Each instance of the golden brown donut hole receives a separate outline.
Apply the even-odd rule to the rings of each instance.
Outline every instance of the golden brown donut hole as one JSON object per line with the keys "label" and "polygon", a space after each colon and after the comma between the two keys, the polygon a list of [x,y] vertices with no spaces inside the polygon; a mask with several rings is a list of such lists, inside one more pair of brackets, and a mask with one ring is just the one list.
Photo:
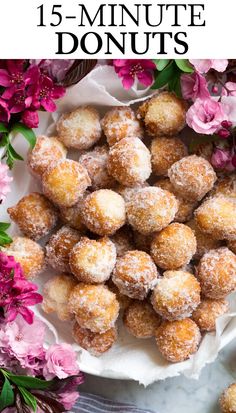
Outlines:
{"label": "golden brown donut hole", "polygon": [[110,349],[116,340],[117,338],[117,331],[115,327],[113,327],[105,332],[99,333],[93,332],[87,329],[83,328],[76,322],[74,322],[72,334],[75,341],[79,346],[86,350],[90,353],[95,356],[99,356]]}
{"label": "golden brown donut hole", "polygon": [[149,338],[155,336],[156,329],[160,324],[161,320],[159,316],[153,309],[151,305],[147,302],[133,301],[126,309],[124,313],[123,320],[124,324],[128,330],[130,334],[137,338]]}

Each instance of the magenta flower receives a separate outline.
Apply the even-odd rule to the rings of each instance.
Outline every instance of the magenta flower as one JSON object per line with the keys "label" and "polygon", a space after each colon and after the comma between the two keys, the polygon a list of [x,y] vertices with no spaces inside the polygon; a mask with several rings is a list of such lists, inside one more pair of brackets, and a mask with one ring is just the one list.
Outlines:
{"label": "magenta flower", "polygon": [[65,88],[61,87],[63,86],[58,86],[53,83],[52,79],[44,75],[41,75],[39,81],[39,82],[35,96],[38,101],[39,105],[43,107],[46,111],[50,112],[54,112],[56,109],[56,105],[53,100],[58,99],[64,96],[65,92]]}
{"label": "magenta flower", "polygon": [[181,77],[181,85],[182,95],[184,99],[191,100],[195,101],[198,98],[202,99],[209,98],[210,94],[207,86],[207,82],[205,78],[200,74],[196,72],[195,72],[191,74],[183,74]]}
{"label": "magenta flower", "polygon": [[45,358],[46,360],[46,364],[43,370],[44,377],[48,380],[52,379],[55,377],[62,379],[66,378],[70,376],[76,375],[79,373],[79,369],[77,365],[76,354],[72,349],[71,345],[63,343],[64,344],[56,344],[51,346],[46,352]]}
{"label": "magenta flower", "polygon": [[228,60],[226,59],[192,59],[194,60],[189,60],[190,62],[199,73],[206,73],[211,69],[213,69],[219,72],[223,72],[226,68],[228,65]]}
{"label": "magenta flower", "polygon": [[10,118],[10,113],[9,108],[7,104],[4,100],[0,98],[0,121],[3,122],[9,122]]}
{"label": "magenta flower", "polygon": [[7,193],[11,192],[10,191],[10,187],[9,183],[11,182],[13,178],[9,176],[8,175],[9,167],[5,164],[0,163],[0,203],[4,201],[5,201]]}
{"label": "magenta flower", "polygon": [[231,150],[217,147],[214,151],[211,158],[211,162],[214,168],[223,170],[223,169],[228,171],[230,172],[234,170],[233,159],[233,155]]}
{"label": "magenta flower", "polygon": [[0,69],[0,85],[6,87],[10,88],[12,87],[21,88],[24,84],[23,65],[24,61],[22,60],[7,60],[6,63],[6,69]]}
{"label": "magenta flower", "polygon": [[140,83],[147,87],[153,83],[153,72],[156,68],[155,64],[150,60],[141,60],[119,59],[113,60],[113,65],[115,70],[118,75],[122,80],[123,87],[127,90],[131,88],[134,83],[136,77]]}
{"label": "magenta flower", "polygon": [[21,121],[28,127],[31,128],[37,128],[39,124],[39,118],[38,114],[36,110],[30,110],[28,109],[24,111],[21,117]]}
{"label": "magenta flower", "polygon": [[209,98],[203,100],[198,98],[194,103],[189,109],[186,115],[186,121],[189,127],[195,130],[197,133],[209,135],[209,134],[213,134],[221,127],[221,123],[223,120],[227,120],[227,115],[224,110],[224,106],[221,103]]}
{"label": "magenta flower", "polygon": [[69,59],[45,59],[41,60],[31,60],[31,64],[37,65],[40,68],[41,72],[42,72],[54,80],[58,82],[62,82],[65,77],[67,73],[73,64],[74,64],[75,60]]}

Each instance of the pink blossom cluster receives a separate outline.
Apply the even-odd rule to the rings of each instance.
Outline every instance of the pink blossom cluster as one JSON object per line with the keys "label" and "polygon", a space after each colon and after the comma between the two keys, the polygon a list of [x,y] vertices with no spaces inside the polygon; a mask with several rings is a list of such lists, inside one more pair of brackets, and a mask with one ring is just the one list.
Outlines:
{"label": "pink blossom cluster", "polygon": [[56,85],[52,79],[40,69],[40,66],[35,64],[29,64],[24,60],[0,60],[0,85],[4,88],[0,98],[0,121],[8,123],[13,115],[30,128],[34,128],[38,126],[39,120],[37,110],[42,109],[52,112],[56,110],[55,100],[65,95],[65,89],[61,86]]}
{"label": "pink blossom cluster", "polygon": [[132,59],[114,59],[113,64],[115,71],[122,80],[123,87],[127,90],[131,88],[134,84],[136,79],[142,84],[147,87],[153,83],[154,77],[154,71],[156,68],[156,66],[152,60],[148,60],[146,59],[142,60]]}
{"label": "pink blossom cluster", "polygon": [[[34,284],[28,281],[24,277],[20,264],[16,262],[13,257],[0,253],[0,305],[2,312],[0,335],[0,367],[8,368],[11,372],[22,375],[22,371],[29,376],[44,377],[45,380],[51,380],[55,378],[60,380],[56,391],[58,400],[62,403],[66,410],[71,408],[74,404],[79,395],[77,389],[78,385],[83,382],[83,377],[80,373],[76,359],[76,355],[71,346],[65,343],[52,345],[48,348],[45,348],[45,326],[43,322],[34,316],[34,313],[27,307],[42,302],[42,296],[34,291],[38,290]],[[63,380],[68,378],[72,378],[68,381]]]}
{"label": "pink blossom cluster", "polygon": [[7,193],[11,192],[10,191],[10,185],[9,185],[13,178],[8,175],[8,173],[9,169],[7,165],[0,162],[0,203],[4,201],[5,201]]}

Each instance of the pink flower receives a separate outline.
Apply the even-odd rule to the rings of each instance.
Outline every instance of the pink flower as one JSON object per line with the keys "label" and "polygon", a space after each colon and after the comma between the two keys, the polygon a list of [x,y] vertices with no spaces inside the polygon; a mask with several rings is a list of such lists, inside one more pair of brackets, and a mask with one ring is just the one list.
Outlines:
{"label": "pink flower", "polygon": [[39,320],[35,319],[33,324],[30,326],[23,318],[18,316],[13,322],[7,323],[4,328],[4,333],[5,335],[4,340],[0,340],[0,347],[5,347],[5,352],[7,348],[8,354],[12,355],[18,359],[21,363],[22,367],[26,367],[25,359],[32,357],[42,357],[42,353],[44,352],[43,346],[45,335],[45,328],[43,323]]}
{"label": "pink flower", "polygon": [[141,60],[119,59],[113,60],[113,65],[117,74],[122,80],[123,87],[127,90],[133,86],[136,76],[140,83],[147,87],[151,85],[153,81],[153,72],[156,68],[155,64],[150,60]]}
{"label": "pink flower", "polygon": [[204,99],[210,97],[210,94],[208,90],[206,79],[200,74],[196,72],[195,72],[191,74],[183,74],[181,77],[181,87],[183,98],[189,100],[196,100],[197,98]]}
{"label": "pink flower", "polygon": [[13,178],[8,176],[8,173],[9,169],[7,165],[0,163],[0,203],[6,200],[6,194],[10,192],[10,188],[9,184],[12,180]]}
{"label": "pink flower", "polygon": [[71,346],[71,345],[63,343],[64,344],[56,344],[51,346],[47,351],[45,356],[46,360],[46,364],[43,371],[44,376],[48,381],[56,376],[60,379],[68,378],[68,376],[77,375],[79,371],[76,360],[76,355]]}
{"label": "pink flower", "polygon": [[189,127],[193,129],[198,133],[209,135],[209,134],[213,134],[220,128],[222,120],[227,120],[227,116],[224,110],[224,106],[221,103],[209,98],[203,100],[198,98],[194,103],[189,109],[186,115],[186,121]]}
{"label": "pink flower", "polygon": [[217,147],[214,151],[211,158],[211,162],[214,168],[215,167],[217,169],[224,169],[230,172],[234,170],[233,157],[233,155],[231,150]]}
{"label": "pink flower", "polygon": [[10,60],[10,59],[6,61],[6,69],[0,69],[0,85],[6,87],[20,87],[24,84],[23,67],[23,60]]}
{"label": "pink flower", "polygon": [[58,393],[59,401],[62,403],[66,410],[70,410],[72,408],[79,396],[78,390],[78,386],[83,383],[84,379],[83,373],[82,375],[80,372],[79,376],[75,377],[69,378],[65,381],[62,384],[62,389],[61,387],[57,393]]}
{"label": "pink flower", "polygon": [[222,93],[221,91],[222,96],[236,96],[236,83],[232,82],[226,82],[225,85],[225,87],[222,87]]}
{"label": "pink flower", "polygon": [[195,68],[199,73],[207,73],[210,69],[214,69],[219,72],[223,72],[226,68],[228,64],[228,60],[226,59],[196,59],[192,60],[189,60],[190,62]]}
{"label": "pink flower", "polygon": [[[44,75],[41,75],[39,81],[36,92],[35,93],[35,100],[38,101],[39,106],[42,106],[46,111],[50,112],[54,112],[56,109],[56,105],[53,100],[58,99],[64,96],[65,92],[65,88],[61,87],[63,86],[58,86],[53,83],[52,79]],[[37,106],[36,104],[36,108],[37,110]]]}
{"label": "pink flower", "polygon": [[39,123],[39,119],[38,114],[36,110],[25,110],[22,115],[21,119],[22,121],[27,127],[32,128],[37,128]]}
{"label": "pink flower", "polygon": [[69,59],[45,59],[41,60],[31,60],[31,64],[35,64],[39,66],[40,70],[48,76],[55,80],[55,81],[60,82],[64,79],[67,73],[72,66],[74,64],[75,60]]}
{"label": "pink flower", "polygon": [[10,118],[10,112],[7,104],[4,100],[0,98],[0,121],[3,122],[9,122]]}

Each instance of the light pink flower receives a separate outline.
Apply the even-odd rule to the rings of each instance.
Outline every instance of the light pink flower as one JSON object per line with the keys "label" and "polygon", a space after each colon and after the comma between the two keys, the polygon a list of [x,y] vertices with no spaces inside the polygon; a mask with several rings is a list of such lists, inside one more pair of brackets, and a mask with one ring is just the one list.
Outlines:
{"label": "light pink flower", "polygon": [[117,74],[122,80],[123,87],[127,90],[133,86],[136,76],[140,83],[147,87],[151,85],[153,81],[153,72],[156,68],[155,64],[151,60],[123,59],[113,59],[113,65]]}
{"label": "light pink flower", "polygon": [[78,390],[78,386],[84,382],[84,378],[83,374],[80,373],[80,375],[76,377],[72,377],[70,380],[69,378],[58,392],[59,401],[62,403],[66,410],[70,410],[72,408],[79,396]]}
{"label": "light pink flower", "polygon": [[194,60],[189,60],[190,62],[195,68],[199,73],[207,73],[210,69],[214,69],[219,72],[223,72],[226,68],[228,64],[228,60],[226,59],[192,59]]}
{"label": "light pink flower", "polygon": [[232,82],[226,82],[225,85],[225,87],[222,87],[222,93],[221,91],[222,96],[236,96],[236,83]]}
{"label": "light pink flower", "polygon": [[46,357],[46,364],[43,371],[44,377],[48,380],[53,379],[51,378],[57,377],[61,379],[67,378],[68,376],[77,375],[79,371],[76,359],[76,355],[72,348],[70,344],[61,343],[63,344],[56,344],[51,346],[46,352],[45,359]]}
{"label": "light pink flower", "polygon": [[227,115],[225,112],[224,107],[221,103],[209,98],[203,100],[198,98],[194,103],[189,109],[186,115],[186,121],[189,127],[195,130],[197,133],[210,135],[215,133],[221,126],[221,122],[224,120],[227,120]]}
{"label": "light pink flower", "polygon": [[5,164],[0,163],[0,203],[6,200],[6,194],[10,192],[10,188],[9,184],[12,180],[13,178],[8,176],[9,167]]}
{"label": "light pink flower", "polygon": [[36,110],[25,110],[22,115],[21,119],[22,121],[27,127],[32,128],[37,128],[39,123],[39,118],[38,114]]}
{"label": "light pink flower", "polygon": [[18,316],[13,322],[5,324],[4,329],[4,338],[0,339],[0,348],[4,348],[9,354],[15,357],[20,361],[28,357],[41,357],[43,351],[43,346],[45,335],[45,328],[43,323],[39,320],[35,319],[33,324],[30,326],[22,317]]}
{"label": "light pink flower", "polygon": [[183,98],[189,100],[196,100],[197,98],[204,99],[210,97],[210,94],[208,90],[207,83],[206,79],[200,74],[196,72],[195,72],[191,74],[183,74],[181,77],[181,87]]}

